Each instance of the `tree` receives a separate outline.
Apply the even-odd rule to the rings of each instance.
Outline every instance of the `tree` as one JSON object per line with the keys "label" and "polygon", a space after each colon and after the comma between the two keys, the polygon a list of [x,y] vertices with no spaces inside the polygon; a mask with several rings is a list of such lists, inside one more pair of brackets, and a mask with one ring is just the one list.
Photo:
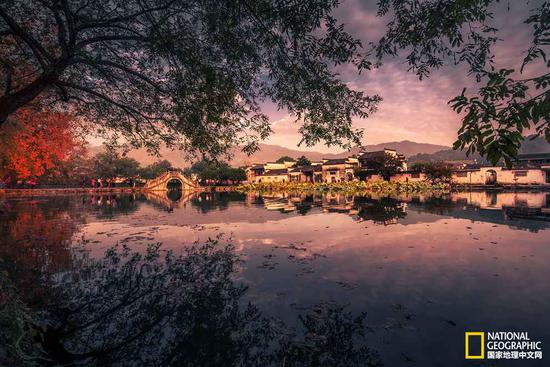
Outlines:
{"label": "tree", "polygon": [[382,176],[385,180],[389,180],[391,176],[395,175],[398,171],[402,170],[404,162],[402,158],[388,153],[384,153],[384,155],[375,156],[369,159],[365,168],[372,170],[376,173]]}
{"label": "tree", "polygon": [[450,182],[452,178],[453,170],[452,166],[444,162],[440,161],[436,162],[432,162],[420,164],[415,164],[412,168],[416,171],[425,173],[428,179],[433,182]]}
{"label": "tree", "polygon": [[425,167],[430,163],[426,162],[416,162],[418,163],[414,163],[410,168],[410,169],[412,172],[421,173],[425,172]]}
{"label": "tree", "polygon": [[370,68],[371,64],[360,52],[360,42],[345,31],[331,13],[338,3],[332,0],[284,2],[273,0],[252,1],[216,0],[114,0],[110,1],[4,0],[0,6],[0,123],[4,124],[8,116],[40,97],[48,105],[58,105],[74,111],[94,124],[96,132],[115,138],[121,136],[134,145],[155,149],[161,141],[171,146],[217,155],[239,143],[247,153],[255,150],[259,140],[266,138],[271,131],[267,116],[261,112],[260,102],[267,99],[288,110],[301,124],[300,130],[305,144],[313,145],[323,141],[329,145],[360,144],[361,131],[352,127],[352,117],[366,118],[374,112],[381,97],[350,89],[330,67],[349,63],[359,71]]}
{"label": "tree", "polygon": [[240,168],[230,168],[228,176],[228,180],[237,182],[246,181],[247,179],[246,173],[244,169]]}
{"label": "tree", "polygon": [[132,158],[124,157],[120,157],[118,153],[108,150],[108,151],[96,154],[92,159],[93,172],[98,178],[118,177],[132,177],[137,176],[139,169],[139,162]]}
{"label": "tree", "polygon": [[297,161],[293,158],[289,156],[282,156],[276,160],[276,163],[293,162]]}
{"label": "tree", "polygon": [[70,114],[55,112],[40,112],[32,108],[24,108],[17,111],[10,120],[0,131],[0,139],[2,143],[0,147],[0,170],[4,170],[3,175],[10,174],[18,178],[24,179],[43,176],[47,171],[53,168],[69,157],[72,151],[79,146],[78,140],[74,133],[74,119]]}
{"label": "tree", "polygon": [[419,173],[424,173],[430,181],[435,182],[450,182],[452,178],[453,171],[453,167],[449,164],[442,161],[436,161],[434,162],[422,162],[414,163],[411,168],[411,171]]}
{"label": "tree", "polygon": [[306,166],[311,165],[311,161],[306,157],[303,154],[301,157],[297,158],[296,163],[299,166]]}
{"label": "tree", "polygon": [[246,181],[246,174],[244,170],[240,168],[233,168],[228,163],[224,162],[210,161],[206,159],[203,159],[193,164],[189,169],[184,170],[186,174],[196,174],[200,180],[211,180],[219,182],[228,180],[233,181]]}
{"label": "tree", "polygon": [[153,163],[143,168],[140,168],[139,173],[140,176],[145,179],[151,179],[155,178],[159,176],[163,173],[173,168],[171,163],[167,160],[160,160]]}
{"label": "tree", "polygon": [[[468,154],[478,152],[494,164],[503,159],[508,165],[512,163],[524,138],[523,132],[533,131],[539,136],[543,135],[550,144],[550,73],[545,51],[550,44],[550,3],[546,2],[532,9],[525,23],[533,27],[533,39],[525,53],[519,70],[508,68],[497,69],[493,48],[499,40],[498,31],[492,23],[492,8],[499,0],[459,1],[381,0],[379,4],[379,16],[393,14],[393,19],[388,24],[387,31],[373,50],[380,63],[385,55],[396,56],[402,51],[407,53],[406,58],[410,69],[421,78],[429,76],[431,70],[450,64],[467,63],[470,74],[475,76],[477,83],[484,83],[473,96],[467,95],[466,90],[449,102],[454,110],[463,116],[462,123],[454,149],[466,149]],[[525,77],[521,75],[529,66],[532,70],[527,73],[534,76]]]}
{"label": "tree", "polygon": [[83,184],[88,184],[88,180],[93,176],[93,172],[90,160],[88,157],[88,150],[86,145],[82,144],[78,144],[75,148],[71,150],[64,160],[58,162],[41,177],[41,182],[52,185],[64,185],[75,186]]}

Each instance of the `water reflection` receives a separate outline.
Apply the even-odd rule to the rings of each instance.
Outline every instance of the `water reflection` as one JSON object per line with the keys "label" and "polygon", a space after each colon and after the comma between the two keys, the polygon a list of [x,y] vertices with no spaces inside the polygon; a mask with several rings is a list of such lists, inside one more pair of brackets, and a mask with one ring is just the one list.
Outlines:
{"label": "water reflection", "polygon": [[140,204],[146,201],[144,196],[133,194],[112,194],[108,195],[81,196],[83,208],[90,209],[96,215],[98,219],[112,219],[119,215],[128,215],[138,210]]}
{"label": "water reflection", "polygon": [[[262,205],[265,209],[278,211],[282,213],[290,213],[295,212],[304,216],[315,207],[326,213],[346,213],[362,220],[370,220],[376,223],[386,225],[395,224],[407,216],[407,211],[425,212],[440,215],[447,215],[461,217],[471,217],[472,219],[500,223],[516,219],[529,219],[550,222],[550,193],[544,192],[458,192],[439,196],[417,195],[402,195],[387,197],[377,195],[363,196],[355,196],[338,193],[298,194],[281,193],[270,195],[248,194],[246,199],[247,203],[255,205]],[[549,227],[548,223],[519,222],[510,224],[531,230]],[[208,206],[203,205],[201,200],[193,202],[208,211]]]}
{"label": "water reflection", "polygon": [[[0,279],[3,295],[0,305],[0,340],[7,349],[0,348],[0,362],[15,364],[31,361],[28,365],[171,366],[381,366],[377,354],[365,345],[365,314],[354,316],[343,307],[333,303],[316,304],[300,314],[300,328],[291,328],[280,321],[264,316],[253,304],[241,302],[247,287],[234,283],[233,278],[238,260],[232,247],[219,245],[216,239],[203,245],[187,248],[184,255],[176,256],[171,252],[162,252],[160,245],[150,245],[145,253],[132,252],[127,248],[112,248],[99,260],[80,258],[79,265],[59,274],[54,282],[48,284],[49,299],[45,306],[27,310],[26,305],[21,303],[17,289],[12,287],[4,276]],[[18,324],[10,322],[14,316],[22,317]]]}
{"label": "water reflection", "polygon": [[55,206],[45,200],[36,199],[30,200],[14,200],[2,204],[0,211],[0,271],[5,271],[22,287],[31,291],[25,292],[25,296],[39,302],[44,293],[39,284],[39,279],[46,273],[56,273],[61,272],[70,267],[72,258],[70,249],[72,238],[77,229],[78,225],[84,221],[84,212],[79,208],[80,203],[70,198],[60,198]]}
{"label": "water reflection", "polygon": [[375,223],[379,223],[384,225],[395,224],[401,219],[406,217],[406,205],[405,203],[395,199],[386,197],[375,200],[364,197],[358,197],[354,202],[354,209],[356,208],[358,217],[364,220],[371,220]]}
{"label": "water reflection", "polygon": [[185,208],[191,199],[195,194],[189,191],[175,190],[171,190],[167,191],[157,191],[145,192],[143,195],[147,202],[154,204],[158,208],[164,209],[168,211],[172,211],[177,208]]}
{"label": "water reflection", "polygon": [[[530,219],[550,222],[550,192],[457,192],[440,196],[420,195],[399,195],[388,197],[377,195],[361,196],[327,192],[315,194],[280,193],[268,195],[262,195],[253,193],[245,194],[237,192],[205,192],[199,193],[175,191],[152,192],[127,200],[121,209],[131,210],[135,210],[137,203],[146,201],[151,204],[170,212],[178,208],[184,208],[189,204],[204,214],[217,210],[226,210],[232,203],[247,206],[263,206],[266,210],[305,215],[318,208],[325,213],[347,213],[363,220],[370,220],[383,225],[395,224],[407,216],[407,210],[421,211],[441,215],[448,215],[461,217],[470,216],[474,219],[501,223],[512,219]],[[105,200],[105,216],[111,211],[114,215],[117,211],[116,205],[108,205],[109,200]],[[546,224],[542,223],[538,225],[527,225],[526,229],[545,228]],[[98,199],[99,204],[104,199]],[[118,202],[111,200],[112,204]],[[124,214],[123,210],[118,213]]]}
{"label": "water reflection", "polygon": [[[8,276],[0,297],[0,364],[16,365],[2,349],[7,336],[34,331],[47,355],[33,349],[24,351],[71,364],[96,365],[242,365],[329,366],[378,365],[375,349],[386,366],[402,366],[416,361],[420,365],[461,366],[463,361],[463,330],[525,330],[548,345],[550,325],[547,313],[550,291],[548,233],[549,194],[544,192],[459,192],[444,196],[356,196],[331,193],[302,195],[282,193],[270,195],[205,192],[172,197],[164,194],[55,197],[31,199],[4,198],[0,203],[0,274]],[[205,248],[191,243],[206,243],[220,233],[231,234],[233,247],[226,247],[227,241]],[[163,249],[147,251],[147,245],[158,242],[175,252],[169,262]],[[30,330],[7,322],[31,318]],[[102,256],[113,245],[119,249]]]}

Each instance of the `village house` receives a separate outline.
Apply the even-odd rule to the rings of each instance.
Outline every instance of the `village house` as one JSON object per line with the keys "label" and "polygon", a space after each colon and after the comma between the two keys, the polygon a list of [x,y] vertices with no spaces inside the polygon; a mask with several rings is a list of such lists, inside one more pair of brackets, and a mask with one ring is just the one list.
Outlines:
{"label": "village house", "polygon": [[546,166],[550,166],[550,153],[532,153],[530,154],[519,154],[517,157],[517,161],[519,165],[531,165]]}
{"label": "village house", "polygon": [[516,167],[512,169],[508,169],[503,167],[488,167],[468,168],[455,171],[452,176],[452,182],[456,184],[471,185],[543,185],[550,184],[550,165],[546,166],[534,167]]}
{"label": "village house", "polygon": [[[261,176],[272,177],[270,178],[266,178],[261,182],[278,182],[282,180],[282,177],[277,177],[277,181],[268,181],[275,179],[275,176],[281,176],[283,171],[288,172],[289,168],[293,167],[296,163],[292,161],[286,161],[282,163],[274,162],[269,162],[262,164],[257,163],[245,169],[246,174],[248,182],[259,182],[256,178]],[[287,177],[284,181],[289,181]],[[265,175],[271,172],[271,175]],[[276,175],[273,171],[277,171]]]}
{"label": "village house", "polygon": [[283,183],[285,182],[289,182],[289,171],[286,167],[282,169],[272,169],[265,172],[257,176],[255,176],[254,181],[256,183],[270,183],[279,182]]}
{"label": "village house", "polygon": [[[247,178],[248,182],[260,183],[285,182],[346,182],[358,179],[357,170],[363,173],[361,178],[371,181],[383,179],[375,168],[389,156],[397,158],[401,163],[398,172],[388,179],[393,182],[418,182],[427,180],[426,174],[419,172],[407,171],[407,164],[404,156],[391,149],[385,149],[380,151],[362,153],[357,157],[353,156],[345,158],[327,159],[304,166],[297,166],[296,162],[286,161],[282,163],[270,162],[263,164],[254,164],[246,169]],[[474,165],[468,165],[463,162],[456,166],[451,179],[454,184],[463,185],[531,185],[546,186],[550,185],[550,154],[546,153],[539,154],[526,154],[518,156],[518,161],[511,170],[504,167],[486,167]]]}
{"label": "village house", "polygon": [[323,159],[322,168],[322,178],[324,182],[338,182],[353,181],[355,178],[355,171],[359,166],[359,162],[357,158],[353,157],[347,157],[349,158],[333,159]]}
{"label": "village house", "polygon": [[[388,155],[396,157],[402,161],[401,169],[406,170],[406,161],[404,156],[391,149],[385,149],[381,151],[362,153],[360,158],[353,156],[345,158],[325,159],[319,162],[313,162],[309,165],[303,166],[296,166],[296,162],[284,162],[282,163],[270,162],[263,164],[255,164],[245,169],[247,177],[247,181],[256,183],[265,182],[343,182],[356,180],[356,170],[368,167],[369,163],[373,161],[383,159]],[[373,171],[369,176],[369,179],[378,180],[382,178]]]}
{"label": "village house", "polygon": [[255,181],[255,177],[259,176],[265,172],[265,169],[263,164],[255,164],[251,166],[246,168],[245,169],[246,176],[248,182],[253,182]]}

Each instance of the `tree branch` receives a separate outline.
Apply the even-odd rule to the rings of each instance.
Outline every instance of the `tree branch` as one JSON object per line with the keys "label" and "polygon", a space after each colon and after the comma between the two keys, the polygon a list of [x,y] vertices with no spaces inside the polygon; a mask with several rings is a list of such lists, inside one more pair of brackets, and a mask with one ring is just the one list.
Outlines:
{"label": "tree branch", "polygon": [[82,86],[77,85],[69,82],[61,81],[60,80],[59,85],[74,89],[79,90],[103,100],[121,109],[126,113],[132,116],[136,120],[140,120],[136,115],[142,118],[147,121],[153,120],[157,119],[155,117],[151,117],[144,114],[135,109],[134,108],[118,102],[107,96],[92,89]]}
{"label": "tree branch", "polygon": [[35,39],[27,32],[17,24],[15,20],[8,15],[4,9],[0,5],[0,17],[4,19],[4,20],[13,32],[13,34],[20,38],[30,47],[38,61],[44,68],[46,65],[45,59],[51,62],[53,57],[41,46],[39,42]]}
{"label": "tree branch", "polygon": [[141,11],[125,16],[117,17],[101,21],[85,23],[78,27],[76,31],[80,31],[86,29],[100,27],[108,26],[110,24],[128,21],[136,18],[144,14],[158,11],[168,9],[176,0],[170,0],[169,2],[163,5],[156,7],[145,9]]}
{"label": "tree branch", "polygon": [[126,40],[133,41],[142,41],[144,42],[149,40],[149,38],[143,36],[129,35],[108,35],[106,36],[101,36],[90,38],[86,40],[77,43],[75,48],[79,49],[91,44],[100,42],[109,41],[122,41]]}
{"label": "tree branch", "polygon": [[123,65],[113,62],[106,60],[81,60],[82,63],[92,66],[103,65],[115,68],[120,70],[126,73],[136,77],[141,80],[145,82],[153,87],[158,91],[163,93],[167,93],[167,90],[163,89],[160,85],[148,77],[141,73]]}

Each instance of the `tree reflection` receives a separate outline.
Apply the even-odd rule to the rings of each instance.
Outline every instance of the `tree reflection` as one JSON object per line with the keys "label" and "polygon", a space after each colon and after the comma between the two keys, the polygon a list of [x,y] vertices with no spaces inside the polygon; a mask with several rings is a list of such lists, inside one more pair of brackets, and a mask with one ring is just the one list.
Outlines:
{"label": "tree reflection", "polygon": [[364,220],[370,220],[376,223],[387,225],[397,223],[398,219],[405,218],[407,216],[405,203],[395,199],[387,197],[376,200],[365,197],[355,197],[354,204],[358,211],[357,215]]}
{"label": "tree reflection", "polygon": [[456,209],[458,204],[454,202],[448,197],[432,196],[434,197],[429,197],[424,201],[422,209],[427,212],[439,215],[444,215],[449,213]]}
{"label": "tree reflection", "polygon": [[110,194],[108,195],[103,195],[83,196],[82,201],[85,206],[92,209],[92,210],[98,219],[112,219],[120,215],[128,215],[138,210],[140,204],[145,201],[145,197],[142,195],[133,195]]}
{"label": "tree reflection", "polygon": [[[116,247],[108,250],[105,257],[99,260],[78,257],[79,266],[58,275],[58,281],[50,287],[56,297],[38,311],[28,311],[19,303],[16,291],[7,292],[0,302],[0,327],[11,330],[3,334],[5,345],[11,348],[3,352],[9,361],[27,361],[30,365],[155,366],[380,366],[377,355],[365,345],[365,315],[354,316],[337,305],[327,304],[316,306],[307,314],[300,317],[301,325],[296,330],[263,316],[255,306],[241,299],[247,288],[235,283],[233,279],[239,260],[231,245],[222,245],[215,239],[186,249],[181,256],[162,250],[159,244],[151,245],[144,254],[132,252],[127,247]],[[8,313],[27,313],[27,327],[18,328],[6,321],[12,319]]]}
{"label": "tree reflection", "polygon": [[239,192],[231,191],[229,192],[202,192],[196,196],[191,199],[192,205],[198,209],[202,213],[207,213],[213,210],[226,210],[231,202],[244,202],[247,195]]}
{"label": "tree reflection", "polygon": [[17,286],[25,291],[26,298],[32,298],[36,302],[48,293],[39,285],[48,274],[63,272],[71,266],[72,259],[71,250],[71,240],[79,225],[84,221],[83,217],[75,208],[76,203],[68,198],[59,198],[61,205],[52,206],[49,201],[33,200],[10,201],[6,202],[0,216],[0,271],[5,272],[13,279],[17,281]]}
{"label": "tree reflection", "polygon": [[311,210],[315,203],[313,195],[302,195],[299,200],[295,205],[298,213],[302,215],[306,215]]}

